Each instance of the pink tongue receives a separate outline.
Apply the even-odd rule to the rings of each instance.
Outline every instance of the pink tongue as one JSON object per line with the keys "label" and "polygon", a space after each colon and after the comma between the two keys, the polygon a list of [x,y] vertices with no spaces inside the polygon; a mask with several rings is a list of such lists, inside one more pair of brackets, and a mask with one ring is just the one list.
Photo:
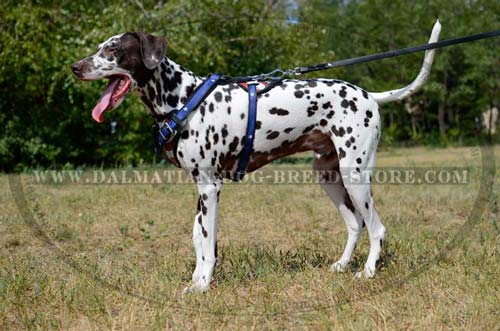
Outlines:
{"label": "pink tongue", "polygon": [[110,104],[112,94],[118,84],[120,80],[119,78],[114,78],[116,79],[111,79],[107,86],[105,88],[102,94],[100,99],[92,111],[92,115],[93,119],[99,123],[101,123],[105,120],[103,114]]}

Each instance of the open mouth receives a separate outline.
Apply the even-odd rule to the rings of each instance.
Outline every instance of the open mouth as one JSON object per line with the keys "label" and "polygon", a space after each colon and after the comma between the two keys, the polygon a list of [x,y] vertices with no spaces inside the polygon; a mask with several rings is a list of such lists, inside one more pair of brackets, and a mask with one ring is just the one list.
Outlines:
{"label": "open mouth", "polygon": [[131,84],[131,80],[128,76],[124,75],[113,75],[108,77],[109,78],[109,82],[105,88],[98,102],[94,108],[92,112],[92,116],[94,120],[100,123],[104,121],[104,114],[106,111],[110,111],[116,108],[121,102],[130,90]]}

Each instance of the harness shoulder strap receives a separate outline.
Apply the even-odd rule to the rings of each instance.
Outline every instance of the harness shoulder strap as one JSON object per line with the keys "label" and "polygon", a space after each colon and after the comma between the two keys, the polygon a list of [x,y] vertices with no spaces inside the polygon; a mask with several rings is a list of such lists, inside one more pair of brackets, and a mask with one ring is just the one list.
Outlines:
{"label": "harness shoulder strap", "polygon": [[217,74],[212,74],[198,87],[183,107],[179,110],[175,111],[158,131],[157,150],[161,151],[164,144],[172,138],[177,132],[182,123],[194,109],[196,109],[202,101],[206,98],[219,82],[221,75]]}
{"label": "harness shoulder strap", "polygon": [[253,146],[254,137],[255,133],[256,120],[257,100],[256,84],[248,85],[249,101],[249,110],[248,115],[246,135],[245,144],[240,156],[237,171],[234,177],[234,180],[237,181],[241,180],[244,176],[245,172]]}

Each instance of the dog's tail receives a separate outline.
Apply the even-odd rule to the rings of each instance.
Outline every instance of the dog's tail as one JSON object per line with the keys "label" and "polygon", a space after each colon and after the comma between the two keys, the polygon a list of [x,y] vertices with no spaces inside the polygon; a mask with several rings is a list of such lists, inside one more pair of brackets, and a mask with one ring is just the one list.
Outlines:
{"label": "dog's tail", "polygon": [[[433,61],[435,53],[435,49],[425,51],[424,61],[421,69],[419,73],[413,82],[407,86],[403,88],[384,92],[377,93],[373,92],[368,92],[375,100],[379,105],[385,103],[394,101],[401,100],[411,95],[421,88],[428,78]],[[433,43],[438,41],[439,36],[441,29],[441,25],[438,19],[433,28],[429,41],[429,43]]]}

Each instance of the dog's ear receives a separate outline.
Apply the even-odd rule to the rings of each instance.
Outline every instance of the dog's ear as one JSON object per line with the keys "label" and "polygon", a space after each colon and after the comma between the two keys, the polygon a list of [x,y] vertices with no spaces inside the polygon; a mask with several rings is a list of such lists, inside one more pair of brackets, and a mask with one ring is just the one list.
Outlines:
{"label": "dog's ear", "polygon": [[165,39],[163,37],[159,37],[144,33],[145,32],[135,32],[140,41],[141,49],[142,60],[145,66],[150,70],[156,68],[161,62],[164,56],[165,56],[167,44]]}

